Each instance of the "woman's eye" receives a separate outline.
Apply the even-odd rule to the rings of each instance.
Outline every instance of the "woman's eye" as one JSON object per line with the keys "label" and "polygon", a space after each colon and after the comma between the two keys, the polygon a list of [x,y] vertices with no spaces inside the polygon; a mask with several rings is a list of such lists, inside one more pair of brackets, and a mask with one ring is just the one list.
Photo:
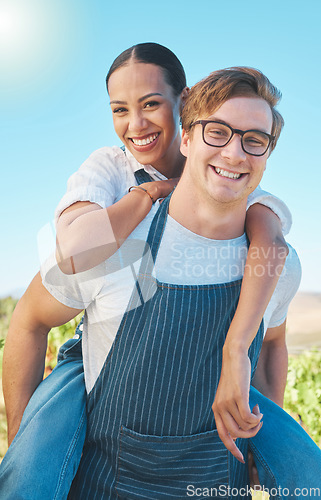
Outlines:
{"label": "woman's eye", "polygon": [[155,101],[149,101],[145,103],[144,108],[151,108],[159,105],[159,102]]}
{"label": "woman's eye", "polygon": [[119,108],[115,108],[111,111],[115,114],[119,114],[124,113],[128,110],[127,109],[122,107],[117,107]]}

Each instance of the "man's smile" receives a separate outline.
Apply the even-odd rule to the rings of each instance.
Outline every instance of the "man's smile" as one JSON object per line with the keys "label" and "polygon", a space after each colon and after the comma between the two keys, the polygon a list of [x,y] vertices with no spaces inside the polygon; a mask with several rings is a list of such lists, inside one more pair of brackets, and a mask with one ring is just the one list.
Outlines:
{"label": "man's smile", "polygon": [[213,166],[215,167],[212,167],[218,175],[231,179],[239,179],[239,178],[244,175],[241,173],[237,173],[225,170],[221,168],[217,167]]}

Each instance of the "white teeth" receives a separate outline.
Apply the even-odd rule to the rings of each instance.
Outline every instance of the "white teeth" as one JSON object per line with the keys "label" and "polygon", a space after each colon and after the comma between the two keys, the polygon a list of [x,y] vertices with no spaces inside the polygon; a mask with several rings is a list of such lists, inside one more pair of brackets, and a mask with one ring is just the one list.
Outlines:
{"label": "white teeth", "polygon": [[139,146],[143,146],[149,144],[155,140],[158,136],[159,134],[157,133],[155,134],[150,136],[150,137],[140,140],[132,138],[131,139],[134,144]]}
{"label": "white teeth", "polygon": [[214,167],[216,172],[217,173],[222,176],[225,177],[233,179],[238,179],[241,175],[242,174],[229,172],[217,167]]}

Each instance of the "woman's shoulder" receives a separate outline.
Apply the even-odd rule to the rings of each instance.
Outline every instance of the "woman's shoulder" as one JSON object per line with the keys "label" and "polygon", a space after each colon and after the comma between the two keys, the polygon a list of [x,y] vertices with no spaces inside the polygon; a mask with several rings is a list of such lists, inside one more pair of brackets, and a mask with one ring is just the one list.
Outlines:
{"label": "woman's shoulder", "polygon": [[113,169],[118,170],[127,166],[128,162],[125,153],[123,149],[117,146],[104,146],[92,152],[89,156],[83,163],[79,169],[90,168],[94,171],[98,169]]}

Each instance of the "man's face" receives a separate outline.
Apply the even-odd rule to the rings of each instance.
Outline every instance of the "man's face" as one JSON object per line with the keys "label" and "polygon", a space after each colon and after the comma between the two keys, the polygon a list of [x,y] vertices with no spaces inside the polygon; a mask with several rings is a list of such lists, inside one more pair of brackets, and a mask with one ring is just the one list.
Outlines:
{"label": "man's face", "polygon": [[[269,150],[262,156],[254,156],[245,152],[242,148],[240,135],[234,134],[229,143],[223,147],[215,147],[205,144],[202,137],[202,124],[196,124],[189,134],[183,131],[181,147],[182,154],[187,157],[184,174],[190,177],[191,184],[198,192],[202,196],[221,203],[234,203],[245,199],[258,185],[264,173]],[[198,119],[214,120],[222,122],[236,129],[245,130],[257,130],[271,134],[272,122],[272,112],[267,102],[261,98],[249,97],[236,97],[227,101],[211,115],[198,117]]]}

